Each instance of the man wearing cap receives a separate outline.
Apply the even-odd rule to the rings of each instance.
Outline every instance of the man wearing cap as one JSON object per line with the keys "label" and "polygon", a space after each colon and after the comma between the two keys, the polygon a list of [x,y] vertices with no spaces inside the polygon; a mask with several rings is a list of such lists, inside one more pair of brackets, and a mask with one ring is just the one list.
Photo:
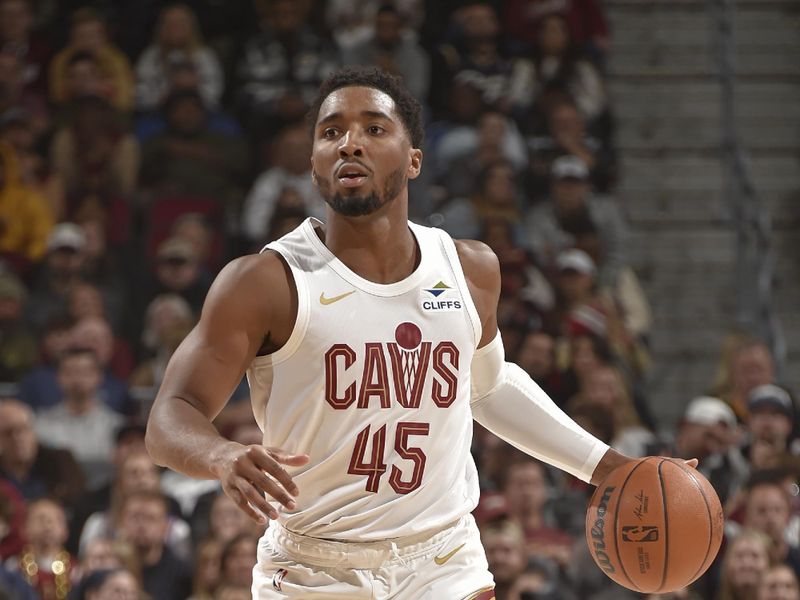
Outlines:
{"label": "man wearing cap", "polygon": [[674,456],[690,458],[695,456],[699,461],[698,470],[708,478],[723,503],[745,483],[749,473],[749,468],[737,445],[739,434],[736,416],[730,407],[720,399],[708,396],[701,396],[695,398],[688,404],[678,425],[674,446]]}
{"label": "man wearing cap", "polygon": [[619,270],[627,261],[625,246],[627,228],[619,209],[612,199],[592,195],[589,170],[585,162],[576,156],[561,156],[553,162],[551,176],[550,199],[535,208],[528,214],[525,224],[531,249],[543,265],[550,265],[560,251],[575,246],[577,236],[586,230],[596,229],[600,239],[604,261],[598,275],[602,284],[612,284]]}
{"label": "man wearing cap", "polygon": [[63,313],[67,300],[67,295],[74,283],[80,279],[85,262],[84,250],[86,243],[86,237],[81,227],[73,223],[64,222],[54,227],[47,240],[47,252],[42,269],[34,283],[27,307],[26,315],[30,323],[40,331],[54,315]]}
{"label": "man wearing cap", "polygon": [[800,454],[800,449],[797,444],[793,444],[793,430],[795,413],[793,401],[786,390],[774,384],[759,385],[751,391],[747,400],[749,415],[747,426],[748,439],[743,451],[754,467],[768,467],[776,459],[785,454]]}

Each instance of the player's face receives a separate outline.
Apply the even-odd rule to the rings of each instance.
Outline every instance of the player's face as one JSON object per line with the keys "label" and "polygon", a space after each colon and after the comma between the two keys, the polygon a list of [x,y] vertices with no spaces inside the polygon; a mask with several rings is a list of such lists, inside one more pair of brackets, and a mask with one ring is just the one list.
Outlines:
{"label": "player's face", "polygon": [[315,129],[312,156],[313,178],[322,196],[335,212],[347,216],[362,216],[372,214],[402,195],[407,195],[407,181],[418,176],[422,157],[421,151],[411,147],[409,135],[397,113],[393,99],[383,92],[367,87],[345,87],[331,93],[321,105]]}

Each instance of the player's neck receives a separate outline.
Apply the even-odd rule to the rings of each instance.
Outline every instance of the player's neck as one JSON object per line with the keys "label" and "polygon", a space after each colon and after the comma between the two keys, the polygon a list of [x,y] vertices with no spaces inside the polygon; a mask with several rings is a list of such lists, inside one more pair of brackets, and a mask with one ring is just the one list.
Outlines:
{"label": "player's neck", "polygon": [[372,215],[354,218],[338,215],[329,209],[325,228],[318,233],[325,244],[334,255],[351,270],[365,279],[382,284],[394,283],[408,277],[416,268],[419,258],[416,240],[408,227],[407,204],[398,199]]}

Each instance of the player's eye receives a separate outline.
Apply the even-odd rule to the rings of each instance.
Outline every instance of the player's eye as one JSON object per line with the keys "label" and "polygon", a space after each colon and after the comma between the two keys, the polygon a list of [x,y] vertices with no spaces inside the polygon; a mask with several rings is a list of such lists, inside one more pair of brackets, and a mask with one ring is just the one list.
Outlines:
{"label": "player's eye", "polygon": [[324,129],[322,134],[324,138],[329,139],[331,139],[335,137],[338,131],[334,128],[330,127],[329,128]]}
{"label": "player's eye", "polygon": [[369,133],[375,135],[379,135],[385,132],[385,129],[377,125],[370,125],[368,129]]}

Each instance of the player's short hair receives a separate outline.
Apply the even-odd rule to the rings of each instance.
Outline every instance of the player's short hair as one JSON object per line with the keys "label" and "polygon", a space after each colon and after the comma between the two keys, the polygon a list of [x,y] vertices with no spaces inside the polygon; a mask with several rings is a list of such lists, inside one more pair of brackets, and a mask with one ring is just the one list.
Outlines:
{"label": "player's short hair", "polygon": [[370,87],[378,90],[390,96],[395,104],[395,108],[409,136],[414,148],[421,148],[424,141],[424,131],[421,106],[404,84],[401,78],[374,67],[346,67],[335,72],[326,79],[321,85],[317,96],[313,102],[306,118],[312,137],[321,105],[330,94],[339,89],[347,87]]}

